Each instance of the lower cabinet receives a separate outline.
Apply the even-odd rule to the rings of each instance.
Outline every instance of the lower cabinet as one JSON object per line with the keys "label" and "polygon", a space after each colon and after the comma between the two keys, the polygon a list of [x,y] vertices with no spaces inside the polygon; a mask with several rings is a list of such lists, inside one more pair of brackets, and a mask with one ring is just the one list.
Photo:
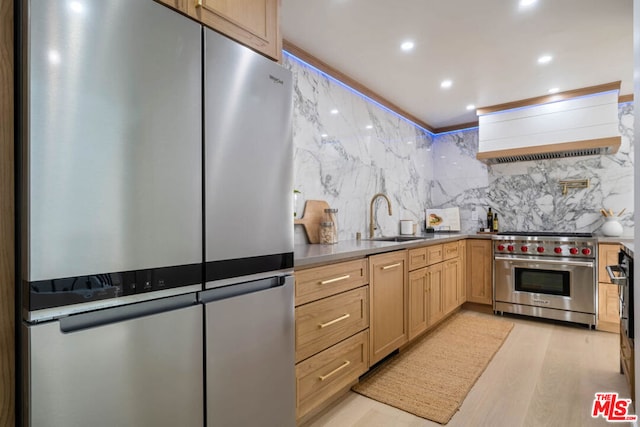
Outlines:
{"label": "lower cabinet", "polygon": [[297,407],[297,414],[298,418],[302,417],[337,393],[348,387],[369,368],[368,358],[369,344],[368,330],[365,330],[301,362],[296,365]]}
{"label": "lower cabinet", "polygon": [[600,243],[598,246],[598,288],[597,329],[604,331],[618,333],[620,328],[619,297],[619,286],[612,284],[606,270],[606,265],[618,265],[618,254],[621,247],[617,244]]}
{"label": "lower cabinet", "polygon": [[296,345],[296,414],[298,421],[318,410],[330,399],[356,382],[360,376],[369,369],[369,280],[367,259],[362,259],[303,269],[296,269],[295,275],[296,281],[295,333]]}
{"label": "lower cabinet", "polygon": [[625,334],[622,325],[619,331],[620,337],[620,373],[625,375],[631,392],[631,398],[635,403],[635,378],[634,345],[633,339],[629,339]]}
{"label": "lower cabinet", "polygon": [[407,251],[403,250],[377,255],[369,256],[370,290],[370,365],[374,364],[404,344],[408,341],[407,319],[405,315],[408,297],[407,262]]}
{"label": "lower cabinet", "polygon": [[492,250],[492,241],[480,239],[468,239],[466,243],[466,281],[467,291],[466,300],[469,302],[492,305],[492,271],[493,267]]}
{"label": "lower cabinet", "polygon": [[444,296],[443,287],[443,274],[442,263],[437,263],[426,268],[427,280],[427,295],[428,311],[429,309],[427,326],[431,326],[441,319],[444,315],[443,294]]}
{"label": "lower cabinet", "polygon": [[[487,300],[491,304],[491,241],[473,240],[461,240],[372,255],[365,258],[308,268],[296,269],[295,315],[296,319],[296,352],[297,416],[298,422],[305,422],[351,386],[373,365],[411,340],[422,334],[468,300]],[[478,287],[466,286],[479,277]]]}
{"label": "lower cabinet", "polygon": [[408,322],[409,340],[411,340],[426,330],[428,325],[428,291],[429,287],[427,273],[427,267],[409,272],[409,318]]}
{"label": "lower cabinet", "polygon": [[[421,263],[409,261],[409,301],[408,305],[409,339],[415,338],[466,301],[466,286],[463,279],[464,271],[464,241],[459,241],[419,248],[409,250],[409,260],[426,260]],[[427,255],[423,258],[419,255],[423,252]]]}

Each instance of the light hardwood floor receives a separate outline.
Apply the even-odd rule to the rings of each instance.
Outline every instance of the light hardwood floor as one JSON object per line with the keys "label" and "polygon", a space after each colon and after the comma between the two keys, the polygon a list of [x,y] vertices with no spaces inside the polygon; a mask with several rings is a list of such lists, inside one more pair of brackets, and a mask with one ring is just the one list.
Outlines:
{"label": "light hardwood floor", "polygon": [[[586,328],[504,315],[505,320],[512,321],[515,325],[508,338],[469,393],[459,410],[447,425],[451,427],[468,426],[514,427],[519,426],[546,426],[571,427],[616,425],[625,426],[629,423],[608,423],[601,417],[595,420],[590,415],[595,392],[617,391],[621,397],[629,398],[629,391],[623,375],[619,374],[619,337],[615,334],[590,330]],[[356,394],[350,391],[344,398],[308,423],[308,427],[424,427],[440,425]],[[472,312],[479,316],[491,316],[487,314]]]}

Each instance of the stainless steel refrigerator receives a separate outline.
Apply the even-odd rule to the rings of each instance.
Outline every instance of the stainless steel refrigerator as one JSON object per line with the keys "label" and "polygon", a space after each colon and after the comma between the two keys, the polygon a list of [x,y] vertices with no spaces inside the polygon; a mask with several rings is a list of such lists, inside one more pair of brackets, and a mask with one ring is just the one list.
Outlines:
{"label": "stainless steel refrigerator", "polygon": [[[17,3],[20,19],[20,122],[18,140],[20,259],[21,349],[22,423],[32,426],[110,426],[295,425],[293,364],[292,213],[291,79],[285,69],[151,0],[32,0]],[[232,347],[239,353],[229,358]]]}
{"label": "stainless steel refrigerator", "polygon": [[201,26],[152,1],[102,0],[33,0],[16,3],[20,14],[20,80],[19,175],[21,267],[19,281],[22,310],[21,347],[22,423],[31,426],[200,426],[203,422],[203,309],[197,302],[197,291],[202,290],[202,83]]}
{"label": "stainless steel refrigerator", "polygon": [[204,29],[204,73],[205,91],[204,106],[205,282],[205,290],[200,297],[205,309],[205,323],[207,426],[244,426],[253,425],[283,427],[295,425],[294,317],[293,266],[293,198],[292,81],[290,71],[210,30]]}

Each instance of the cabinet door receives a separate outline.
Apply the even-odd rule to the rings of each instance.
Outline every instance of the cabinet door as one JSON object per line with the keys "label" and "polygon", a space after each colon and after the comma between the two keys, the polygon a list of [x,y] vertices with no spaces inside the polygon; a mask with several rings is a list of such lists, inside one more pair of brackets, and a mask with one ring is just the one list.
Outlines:
{"label": "cabinet door", "polygon": [[458,301],[459,301],[458,293],[460,278],[460,263],[458,259],[443,262],[443,307],[444,313],[448,313],[455,309],[459,305]]}
{"label": "cabinet door", "polygon": [[493,265],[492,256],[492,240],[471,239],[467,241],[467,301],[484,304],[492,305],[492,269]]}
{"label": "cabinet door", "polygon": [[427,267],[427,277],[428,295],[427,299],[428,303],[428,326],[432,325],[443,317],[444,313],[443,304],[443,275],[442,262],[431,266]]}
{"label": "cabinet door", "polygon": [[279,29],[278,0],[192,0],[187,2],[187,13],[198,21],[269,57],[279,61],[281,57],[282,44]]}
{"label": "cabinet door", "polygon": [[608,275],[606,270],[606,266],[611,265],[618,265],[618,254],[620,250],[620,246],[617,244],[598,244],[598,281],[604,283],[611,283]]}
{"label": "cabinet door", "polygon": [[428,288],[427,281],[427,269],[423,268],[409,273],[409,338],[410,340],[426,330],[428,321],[427,314],[427,292]]}
{"label": "cabinet door", "polygon": [[408,300],[407,289],[407,251],[398,251],[390,253],[372,256],[369,259],[371,309],[370,314],[370,365],[374,364],[404,344],[408,340],[406,313],[405,308]]}
{"label": "cabinet door", "polygon": [[467,298],[466,279],[466,240],[461,240],[458,242],[459,246],[459,276],[459,281],[458,285],[459,289],[458,296],[459,299],[458,304],[461,305],[466,302]]}
{"label": "cabinet door", "polygon": [[619,290],[617,285],[612,285],[606,270],[606,265],[618,265],[618,254],[621,247],[617,244],[599,244],[598,249],[598,316],[597,329],[599,330],[618,333],[620,327],[619,310]]}

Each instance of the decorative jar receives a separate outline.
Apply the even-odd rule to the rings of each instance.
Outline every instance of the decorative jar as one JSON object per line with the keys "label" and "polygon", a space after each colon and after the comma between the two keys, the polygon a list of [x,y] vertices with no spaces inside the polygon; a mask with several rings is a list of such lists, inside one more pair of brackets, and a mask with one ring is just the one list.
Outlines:
{"label": "decorative jar", "polygon": [[602,233],[606,236],[613,237],[621,236],[623,232],[623,227],[620,223],[616,217],[612,217],[608,216],[610,217],[605,217],[605,222],[601,228]]}

